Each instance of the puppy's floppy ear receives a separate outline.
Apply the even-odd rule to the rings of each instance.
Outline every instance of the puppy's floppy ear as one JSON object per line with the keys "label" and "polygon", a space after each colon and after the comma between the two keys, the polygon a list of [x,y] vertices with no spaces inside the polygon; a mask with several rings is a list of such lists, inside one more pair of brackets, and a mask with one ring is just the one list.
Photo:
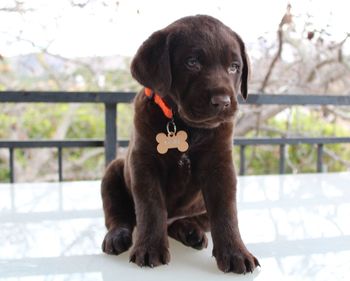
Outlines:
{"label": "puppy's floppy ear", "polygon": [[241,91],[242,97],[243,95],[244,100],[246,100],[248,95],[248,82],[250,78],[250,61],[248,56],[246,52],[245,51],[242,55],[243,63],[244,63],[242,71]]}
{"label": "puppy's floppy ear", "polygon": [[241,86],[240,88],[242,97],[246,100],[248,95],[248,81],[250,77],[250,61],[245,49],[245,46],[243,40],[236,34],[240,47],[241,56],[243,64],[241,80]]}
{"label": "puppy's floppy ear", "polygon": [[168,32],[161,30],[152,34],[141,46],[138,50],[131,64],[131,74],[140,84],[155,91],[161,96],[165,96],[170,89],[172,81],[171,69],[169,51],[169,39]]}

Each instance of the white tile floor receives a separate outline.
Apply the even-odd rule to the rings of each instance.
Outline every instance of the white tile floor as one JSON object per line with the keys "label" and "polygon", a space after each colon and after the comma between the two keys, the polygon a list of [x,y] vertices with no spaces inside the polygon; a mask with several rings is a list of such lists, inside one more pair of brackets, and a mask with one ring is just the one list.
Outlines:
{"label": "white tile floor", "polygon": [[215,260],[211,256],[212,243],[206,250],[198,251],[186,247],[173,240],[170,240],[171,264],[153,269],[139,268],[128,262],[128,252],[116,257],[101,253],[100,247],[105,231],[103,220],[98,182],[76,182],[41,184],[0,184],[0,281],[25,280],[102,280],[106,281],[125,280],[253,280],[284,280],[298,280],[329,281],[350,280],[350,172],[336,174],[319,174],[276,176],[248,176],[239,178],[239,216],[242,235],[248,247],[259,259],[262,267],[253,273],[244,276],[221,273],[216,267]]}

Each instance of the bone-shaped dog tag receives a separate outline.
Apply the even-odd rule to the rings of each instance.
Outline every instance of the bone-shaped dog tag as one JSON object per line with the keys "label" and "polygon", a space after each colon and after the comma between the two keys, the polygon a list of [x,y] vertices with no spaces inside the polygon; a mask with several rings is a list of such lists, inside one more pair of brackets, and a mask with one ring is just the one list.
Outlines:
{"label": "bone-shaped dog tag", "polygon": [[165,154],[168,150],[169,149],[173,148],[177,148],[180,152],[184,152],[188,150],[189,146],[186,140],[188,136],[186,132],[184,131],[180,131],[176,133],[172,132],[168,133],[168,135],[161,133],[157,134],[156,139],[158,143],[157,147],[157,151],[161,154]]}

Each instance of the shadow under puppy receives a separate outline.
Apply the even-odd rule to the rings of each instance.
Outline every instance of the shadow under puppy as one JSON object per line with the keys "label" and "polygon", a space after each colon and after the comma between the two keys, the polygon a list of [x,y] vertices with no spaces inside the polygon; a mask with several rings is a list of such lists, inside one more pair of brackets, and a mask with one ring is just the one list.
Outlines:
{"label": "shadow under puppy", "polygon": [[[236,177],[232,157],[234,118],[238,106],[237,95],[241,92],[243,99],[247,97],[248,64],[243,41],[236,33],[216,19],[209,16],[200,15],[183,18],[154,33],[142,44],[132,62],[131,71],[134,78],[145,87],[136,95],[135,102],[134,129],[126,159],[116,159],[108,166],[102,182],[102,195],[106,226],[108,230],[102,245],[103,251],[109,254],[117,255],[129,249],[134,244],[130,255],[130,261],[140,266],[156,266],[169,263],[170,259],[168,248],[168,235],[188,246],[198,249],[207,248],[207,238],[205,232],[211,231],[214,246],[213,252],[220,270],[227,272],[245,273],[253,271],[259,264],[258,260],[247,250],[241,238],[238,226],[236,203]],[[132,232],[136,225],[137,229],[134,243],[132,241]]]}

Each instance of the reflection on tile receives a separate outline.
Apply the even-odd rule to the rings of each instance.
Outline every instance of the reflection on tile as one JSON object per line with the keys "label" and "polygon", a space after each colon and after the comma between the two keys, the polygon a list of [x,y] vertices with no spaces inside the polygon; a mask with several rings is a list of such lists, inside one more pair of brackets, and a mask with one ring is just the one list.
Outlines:
{"label": "reflection on tile", "polygon": [[172,258],[170,265],[152,269],[141,269],[128,262],[128,252],[116,257],[102,254],[100,248],[105,232],[100,196],[99,182],[76,182],[29,184],[0,184],[0,280],[85,280],[102,280],[106,281],[123,280],[186,280],[196,278],[211,280],[222,279],[249,280],[349,280],[350,274],[348,263],[350,259],[350,225],[347,220],[350,213],[350,172],[336,174],[320,174],[273,176],[248,176],[239,178],[239,191],[238,195],[239,221],[242,235],[248,247],[260,260],[263,267],[253,273],[242,276],[231,274],[222,274],[216,267],[215,259],[211,257],[212,242],[206,250],[198,251],[185,247],[170,239],[170,250]]}

